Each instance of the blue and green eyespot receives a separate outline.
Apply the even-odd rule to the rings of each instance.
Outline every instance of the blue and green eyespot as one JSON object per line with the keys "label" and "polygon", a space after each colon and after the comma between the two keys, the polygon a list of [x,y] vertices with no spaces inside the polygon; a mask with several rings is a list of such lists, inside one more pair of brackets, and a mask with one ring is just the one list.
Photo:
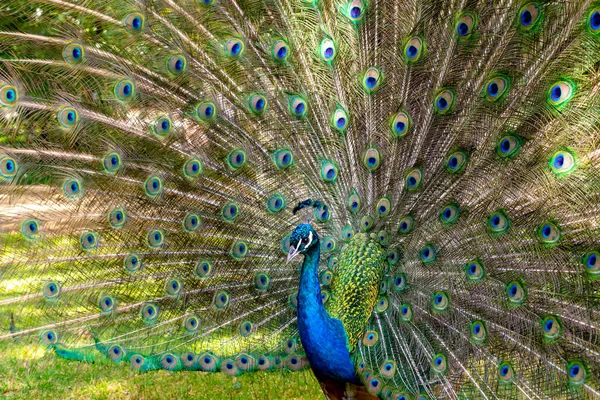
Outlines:
{"label": "blue and green eyespot", "polygon": [[392,284],[390,285],[393,291],[397,292],[401,292],[405,290],[407,286],[407,282],[406,275],[403,273],[399,273],[401,274],[398,274],[392,278]]}
{"label": "blue and green eyespot", "polygon": [[395,114],[390,121],[390,128],[392,137],[396,137],[400,138],[404,137],[411,131],[412,125],[412,120],[410,116],[407,111],[403,110]]}
{"label": "blue and green eyespot", "polygon": [[109,211],[108,216],[108,221],[112,228],[116,229],[120,229],[124,226],[127,221],[127,213],[123,207],[117,207]]}
{"label": "blue and green eyespot", "polygon": [[455,174],[463,171],[467,163],[468,158],[468,154],[464,151],[455,151],[448,156],[446,166],[446,170],[451,174]]}
{"label": "blue and green eyespot", "polygon": [[554,153],[550,160],[549,165],[553,173],[559,178],[567,175],[574,171],[577,165],[577,160],[574,153],[568,150],[561,150]]}
{"label": "blue and green eyespot", "polygon": [[424,56],[426,48],[425,42],[423,38],[419,36],[412,36],[407,42],[404,47],[404,56],[405,60],[409,63],[413,63],[418,61]]}
{"label": "blue and green eyespot", "polygon": [[209,7],[213,5],[214,5],[216,0],[196,0],[196,2],[199,6],[204,7]]}
{"label": "blue and green eyespot", "polygon": [[201,226],[202,221],[200,216],[196,213],[191,212],[191,213],[186,214],[186,215],[183,220],[183,226],[186,231],[191,233],[197,231]]}
{"label": "blue and green eyespot", "polygon": [[221,290],[216,292],[213,301],[214,305],[219,309],[223,309],[228,307],[230,299],[230,296],[228,292],[223,290]]}
{"label": "blue and green eyespot", "polygon": [[248,250],[248,246],[246,242],[241,240],[236,240],[233,244],[231,249],[230,252],[231,255],[234,259],[239,260],[243,259],[247,254]]}
{"label": "blue and green eyespot", "polygon": [[400,316],[402,321],[407,322],[411,322],[413,319],[413,312],[411,304],[407,303],[405,303],[400,305]]}
{"label": "blue and green eyespot", "polygon": [[260,291],[264,291],[268,290],[269,287],[271,282],[271,278],[270,277],[267,273],[263,272],[257,272],[254,280],[256,289]]}
{"label": "blue and green eyespot", "polygon": [[290,55],[290,48],[287,42],[283,39],[279,39],[274,42],[271,49],[271,53],[274,60],[278,62],[282,63],[286,61]]}
{"label": "blue and green eyespot", "polygon": [[523,139],[519,136],[514,134],[510,134],[502,137],[498,142],[496,150],[496,154],[502,158],[511,158],[517,155],[521,148],[523,143]]}
{"label": "blue and green eyespot", "polygon": [[283,170],[293,165],[294,160],[292,151],[286,148],[282,148],[275,151],[272,155],[273,160],[276,166],[279,170]]}
{"label": "blue and green eyespot", "polygon": [[370,231],[375,225],[375,221],[374,220],[371,216],[367,215],[366,215],[361,218],[359,223],[361,230],[361,231],[366,232]]}
{"label": "blue and green eyespot", "polygon": [[[182,324],[187,333],[193,333],[197,332],[200,328],[201,326],[201,322],[199,318],[199,317],[194,314],[190,314],[183,320],[183,324]],[[188,360],[191,361],[196,361],[194,360]]]}
{"label": "blue and green eyespot", "polygon": [[14,178],[16,176],[19,166],[15,158],[5,155],[0,155],[0,178],[7,180]]}
{"label": "blue and green eyespot", "polygon": [[313,214],[316,221],[321,222],[325,222],[330,220],[331,218],[331,213],[329,210],[329,208],[322,205],[322,206],[315,208],[314,214]]}
{"label": "blue and green eyespot", "polygon": [[455,30],[459,40],[465,40],[471,37],[477,26],[478,19],[476,15],[470,12],[464,12],[459,15],[457,22]]}
{"label": "blue and green eyespot", "polygon": [[51,329],[49,330],[45,330],[41,332],[40,337],[41,342],[45,345],[48,346],[54,345],[54,344],[58,343],[59,336],[57,331]]}
{"label": "blue and green eyespot", "polygon": [[21,223],[21,231],[27,239],[35,239],[39,238],[40,230],[40,225],[39,221],[33,218],[28,218]]}
{"label": "blue and green eyespot", "polygon": [[137,272],[141,269],[143,265],[142,260],[139,254],[135,253],[130,253],[125,257],[124,261],[124,265],[127,272],[133,274]]}
{"label": "blue and green eyespot", "polygon": [[175,54],[167,58],[166,65],[167,71],[174,76],[178,76],[186,72],[188,67],[188,64],[186,56],[182,54]]}
{"label": "blue and green eyespot", "polygon": [[352,226],[348,225],[346,225],[342,230],[341,235],[340,235],[342,240],[346,241],[352,239],[353,235],[354,237],[354,232]]}
{"label": "blue and green eyespot", "polygon": [[583,256],[582,263],[587,273],[591,276],[600,276],[600,251],[590,251]]}
{"label": "blue and green eyespot", "polygon": [[530,2],[525,4],[520,8],[519,13],[519,20],[520,28],[526,31],[532,30],[537,27],[540,20],[542,16],[542,10],[540,5],[536,2]]}
{"label": "blue and green eyespot", "polygon": [[471,341],[475,344],[484,344],[487,339],[488,334],[486,326],[483,321],[476,320],[470,324],[470,335]]}
{"label": "blue and green eyespot", "polygon": [[460,209],[457,203],[450,203],[441,210],[439,218],[442,224],[449,225],[453,224],[457,222],[460,215]]}
{"label": "blue and green eyespot", "polygon": [[106,294],[102,295],[101,295],[98,301],[98,308],[99,306],[101,312],[105,313],[109,313],[113,312],[116,308],[116,300],[113,296]]}
{"label": "blue and green eyespot", "polygon": [[125,78],[116,82],[114,87],[113,92],[117,100],[124,103],[131,101],[134,97],[136,93],[136,88],[134,83],[131,79]]}
{"label": "blue and green eyespot", "polygon": [[77,125],[79,119],[79,114],[75,108],[69,106],[65,106],[60,108],[57,114],[57,118],[60,125],[62,129],[69,130],[73,128]]}
{"label": "blue and green eyespot", "polygon": [[439,353],[434,355],[433,359],[431,364],[433,371],[439,374],[442,374],[446,372],[448,367],[447,362],[447,357],[443,354]]}
{"label": "blue and green eyespot", "polygon": [[377,214],[380,218],[383,218],[389,215],[392,210],[391,205],[391,201],[389,197],[384,197],[380,199],[379,199],[376,204],[375,206],[375,210]]}
{"label": "blue and green eyespot", "polygon": [[600,33],[600,7],[597,7],[592,10],[588,15],[587,22],[588,28],[591,33],[596,34]]}
{"label": "blue and green eyespot", "polygon": [[212,262],[208,260],[202,260],[198,262],[197,262],[194,269],[194,272],[197,278],[205,278],[209,276],[210,276],[211,272],[212,272],[213,266]]}
{"label": "blue and green eyespot", "polygon": [[344,13],[349,20],[355,24],[361,22],[364,16],[366,9],[366,3],[360,0],[352,0],[344,5]]}
{"label": "blue and green eyespot", "polygon": [[15,86],[7,84],[3,84],[0,82],[1,86],[0,87],[0,107],[13,107],[17,104],[19,96],[17,88]]}
{"label": "blue and green eyespot", "polygon": [[82,186],[80,182],[77,178],[71,178],[67,179],[63,185],[63,191],[68,198],[71,199],[81,198],[83,195],[83,190]]}
{"label": "blue and green eyespot", "polygon": [[500,209],[492,213],[488,218],[486,224],[489,230],[494,234],[501,234],[506,232],[510,227],[510,221],[504,211]]}
{"label": "blue and green eyespot", "polygon": [[485,269],[483,264],[479,259],[474,259],[465,265],[466,276],[468,281],[474,282],[479,281],[485,276]]}
{"label": "blue and green eyespot", "polygon": [[510,305],[514,306],[518,306],[524,303],[527,293],[525,287],[523,283],[519,281],[512,281],[507,284],[505,289]]}
{"label": "blue and green eyespot", "polygon": [[123,166],[121,157],[119,153],[115,151],[110,151],[105,155],[103,159],[103,164],[104,170],[108,175],[113,175],[119,172]]}
{"label": "blue and green eyespot", "polygon": [[246,153],[243,149],[240,148],[232,150],[227,156],[226,159],[226,163],[229,168],[234,171],[238,170],[244,167],[247,163],[247,157]]}
{"label": "blue and green eyespot", "polygon": [[153,229],[148,232],[146,239],[148,246],[154,249],[162,248],[165,243],[165,235],[162,229]]}
{"label": "blue and green eyespot", "polygon": [[572,81],[564,79],[566,80],[561,80],[553,84],[550,88],[547,95],[547,99],[548,103],[558,109],[562,109],[568,102],[573,96],[576,88],[575,84]]}
{"label": "blue and green eyespot", "polygon": [[131,33],[137,33],[141,32],[144,28],[145,24],[145,19],[144,15],[139,12],[133,12],[126,15],[123,20],[123,24],[126,29]]}
{"label": "blue and green eyespot", "polygon": [[97,233],[90,231],[86,232],[84,232],[80,237],[80,244],[83,250],[93,250],[97,248],[99,244],[99,237]]}
{"label": "blue and green eyespot", "polygon": [[428,264],[436,260],[437,255],[437,251],[434,245],[432,244],[427,244],[420,250],[419,255],[421,260],[424,264]]}
{"label": "blue and green eyespot", "polygon": [[157,198],[163,193],[164,189],[164,184],[162,178],[156,175],[152,175],[146,179],[144,185],[144,189],[147,196],[151,198]]}
{"label": "blue and green eyespot", "polygon": [[165,282],[164,289],[167,295],[176,297],[180,294],[183,286],[181,280],[177,278],[170,278]]}
{"label": "blue and green eyespot", "polygon": [[329,183],[333,183],[337,180],[338,176],[338,168],[332,161],[326,160],[321,160],[321,168],[320,173],[322,181]]}
{"label": "blue and green eyespot", "polygon": [[563,328],[561,323],[558,317],[552,316],[548,316],[541,321],[542,332],[545,340],[547,342],[555,341],[561,336],[563,332]]}
{"label": "blue and green eyespot", "polygon": [[404,235],[409,233],[413,230],[414,226],[414,219],[412,216],[408,215],[400,219],[399,225],[398,228],[398,233]]}
{"label": "blue and green eyespot", "polygon": [[245,47],[243,41],[237,38],[230,38],[225,41],[223,48],[224,48],[224,54],[228,57],[232,59],[236,59],[243,54]]}
{"label": "blue and green eyespot", "polygon": [[249,96],[248,103],[248,107],[252,113],[256,115],[260,115],[265,112],[267,107],[268,103],[267,99],[265,95],[260,93],[254,93]]}
{"label": "blue and green eyespot", "polygon": [[378,313],[382,313],[384,312],[388,309],[389,305],[389,301],[387,297],[385,296],[380,296],[377,301],[375,305],[375,311]]}
{"label": "blue and green eyespot", "polygon": [[221,215],[225,221],[232,222],[233,222],[239,217],[240,213],[240,209],[237,203],[232,201],[225,203],[221,211]]}
{"label": "blue and green eyespot", "polygon": [[506,362],[501,362],[498,367],[499,381],[504,384],[509,384],[513,382],[516,377],[515,374],[513,366],[510,363]]}
{"label": "blue and green eyespot", "polygon": [[203,164],[200,158],[196,157],[192,157],[186,161],[183,167],[183,172],[185,177],[192,179],[199,177],[203,174]]}
{"label": "blue and green eyespot", "polygon": [[584,383],[586,379],[588,374],[587,367],[584,362],[580,361],[573,361],[568,364],[566,369],[570,385],[580,385]]}
{"label": "blue and green eyespot", "polygon": [[331,116],[330,123],[333,129],[340,133],[345,133],[348,127],[349,123],[349,119],[348,114],[345,108],[340,105],[338,105]]}
{"label": "blue and green eyespot", "polygon": [[336,240],[332,237],[326,237],[322,239],[321,244],[321,250],[325,253],[330,253],[335,251],[337,246],[337,244]]}
{"label": "blue and green eyespot", "polygon": [[266,206],[267,204],[267,210],[272,213],[277,213],[281,211],[285,208],[286,204],[286,202],[284,198],[281,194],[277,193],[275,193],[267,199]]}
{"label": "blue and green eyespot", "polygon": [[437,114],[442,115],[450,114],[454,109],[454,105],[456,93],[454,89],[442,89],[436,96],[434,102],[434,109]]}
{"label": "blue and green eyespot", "polygon": [[73,42],[68,44],[64,47],[62,55],[65,62],[71,65],[75,65],[79,64],[83,62],[85,57],[85,51],[82,45]]}
{"label": "blue and green eyespot", "polygon": [[485,97],[487,101],[492,102],[497,102],[504,98],[510,87],[510,78],[506,75],[498,73],[492,76],[484,85],[485,89]]}
{"label": "blue and green eyespot", "polygon": [[423,176],[421,169],[416,167],[414,168],[410,168],[406,171],[405,176],[405,187],[407,191],[415,191],[421,187]]}
{"label": "blue and green eyespot", "polygon": [[350,212],[350,213],[355,214],[360,210],[361,206],[361,198],[357,191],[353,188],[347,200],[347,207]]}
{"label": "blue and green eyespot", "polygon": [[394,376],[396,369],[396,363],[392,360],[385,360],[381,365],[379,370],[382,376],[386,378],[391,378]]}
{"label": "blue and green eyespot", "polygon": [[365,346],[369,347],[373,346],[378,343],[379,339],[379,336],[377,332],[372,330],[369,330],[364,333],[362,340],[362,342]]}
{"label": "blue and green eyespot", "polygon": [[216,105],[211,101],[207,100],[198,104],[195,108],[195,116],[201,121],[205,121],[205,122],[213,120],[216,114]]}
{"label": "blue and green eyespot", "polygon": [[157,118],[152,125],[152,133],[157,137],[161,139],[168,137],[172,133],[173,129],[173,123],[171,119],[168,115],[162,115]]}
{"label": "blue and green eyespot", "polygon": [[371,147],[366,150],[363,154],[363,164],[367,170],[371,172],[375,172],[379,168],[381,164],[381,155],[379,151],[376,147]]}
{"label": "blue and green eyespot", "polygon": [[371,67],[366,70],[362,75],[361,79],[361,83],[364,89],[368,93],[373,93],[379,89],[382,83],[383,79],[383,73],[379,69],[375,67]]}
{"label": "blue and green eyespot", "polygon": [[448,293],[444,291],[438,291],[433,294],[432,299],[432,306],[435,311],[440,312],[446,311],[450,305],[450,299]]}
{"label": "blue and green eyespot", "polygon": [[336,46],[334,41],[330,38],[325,37],[321,42],[319,48],[319,54],[322,60],[326,63],[331,63],[335,59],[337,52]]}
{"label": "blue and green eyespot", "polygon": [[61,293],[61,286],[58,282],[54,281],[47,281],[43,286],[42,292],[45,298],[49,300],[55,300],[59,298]]}
{"label": "blue and green eyespot", "polygon": [[156,304],[152,303],[145,303],[140,310],[140,313],[142,318],[144,322],[149,323],[155,323],[159,316],[159,308]]}
{"label": "blue and green eyespot", "polygon": [[306,100],[302,97],[298,95],[290,95],[288,102],[288,109],[291,115],[297,118],[301,118],[305,117],[308,110],[308,106]]}
{"label": "blue and green eyespot", "polygon": [[554,245],[558,244],[561,238],[561,231],[559,227],[555,223],[551,222],[547,222],[539,226],[537,233],[539,240],[544,244],[548,246]]}

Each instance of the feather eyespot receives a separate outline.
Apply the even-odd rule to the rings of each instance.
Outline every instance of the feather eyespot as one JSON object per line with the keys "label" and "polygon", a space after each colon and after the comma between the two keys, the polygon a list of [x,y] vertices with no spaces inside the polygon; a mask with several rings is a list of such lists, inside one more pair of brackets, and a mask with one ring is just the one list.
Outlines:
{"label": "feather eyespot", "polygon": [[383,78],[383,74],[378,68],[372,67],[366,70],[362,76],[361,83],[364,89],[368,93],[373,93],[379,89],[381,85]]}
{"label": "feather eyespot", "polygon": [[389,215],[391,211],[391,202],[389,198],[385,197],[380,199],[377,203],[375,207],[377,213],[381,218],[385,217]]}
{"label": "feather eyespot", "polygon": [[143,266],[141,257],[136,253],[131,253],[126,256],[124,262],[125,269],[126,269],[128,273],[133,274],[139,271],[142,267]]}
{"label": "feather eyespot", "polygon": [[588,20],[588,27],[590,31],[594,34],[596,34],[600,32],[600,8],[595,8],[589,13]]}
{"label": "feather eyespot", "polygon": [[331,117],[330,122],[332,128],[340,133],[345,133],[347,129],[349,124],[349,120],[347,112],[342,106],[338,106],[334,111]]}
{"label": "feather eyespot", "polygon": [[215,104],[211,101],[203,101],[196,106],[195,111],[195,115],[199,120],[204,121],[209,121],[213,120],[216,114],[216,108]]}
{"label": "feather eyespot", "polygon": [[390,126],[391,133],[393,137],[401,138],[406,136],[410,131],[412,127],[412,121],[410,115],[405,111],[400,111],[391,119]]}
{"label": "feather eyespot", "polygon": [[170,74],[174,76],[180,75],[187,71],[188,66],[187,59],[183,54],[176,54],[169,57],[166,62],[167,69]]}
{"label": "feather eyespot", "polygon": [[2,84],[0,87],[0,107],[13,107],[17,104],[19,96],[18,91],[16,87],[8,84]]}
{"label": "feather eyespot", "polygon": [[467,263],[465,267],[467,279],[472,282],[479,281],[485,276],[485,270],[483,264],[478,260],[472,260],[471,262]]}
{"label": "feather eyespot", "polygon": [[114,87],[114,94],[117,100],[123,103],[128,102],[133,99],[136,93],[135,85],[133,81],[129,79],[122,79],[117,81]]}
{"label": "feather eyespot", "polygon": [[248,103],[249,108],[252,113],[256,115],[259,115],[265,112],[268,104],[267,98],[263,94],[255,93],[250,95]]}
{"label": "feather eyespot", "polygon": [[472,13],[468,12],[464,12],[459,16],[458,21],[456,25],[456,33],[460,40],[467,39],[471,36],[475,29],[477,25],[477,17]]}
{"label": "feather eyespot", "polygon": [[112,228],[117,229],[121,229],[125,224],[127,220],[127,214],[124,208],[120,207],[117,207],[109,211],[108,216],[108,221]]}
{"label": "feather eyespot", "polygon": [[137,33],[143,30],[145,25],[145,19],[144,15],[138,12],[132,12],[134,13],[127,14],[123,20],[123,24],[126,29],[127,30],[132,33]]}
{"label": "feather eyespot", "polygon": [[418,36],[414,36],[408,40],[404,48],[404,54],[406,62],[413,63],[419,61],[422,57],[425,51],[425,43],[423,39]]}
{"label": "feather eyespot", "polygon": [[555,83],[551,86],[548,92],[547,99],[549,104],[559,109],[565,106],[567,103],[573,96],[575,90],[575,86],[573,82],[567,80],[563,80]]}
{"label": "feather eyespot", "polygon": [[335,59],[336,55],[336,49],[335,42],[329,38],[325,38],[321,41],[319,49],[319,53],[322,59],[326,63],[331,63]]}
{"label": "feather eyespot", "polygon": [[183,172],[186,177],[191,179],[199,177],[203,172],[203,165],[201,160],[197,157],[193,157],[186,161],[183,167]]}
{"label": "feather eyespot", "polygon": [[281,63],[285,62],[288,58],[290,54],[289,46],[285,40],[279,39],[273,43],[272,48],[272,55],[274,60]]}
{"label": "feather eyespot", "polygon": [[225,41],[224,47],[225,55],[232,59],[238,58],[243,52],[245,47],[243,42],[239,39],[235,38],[232,38]]}
{"label": "feather eyespot", "polygon": [[530,2],[522,6],[519,12],[519,17],[520,27],[524,30],[530,30],[536,26],[538,22],[541,18],[541,9],[538,3],[534,2]]}
{"label": "feather eyespot", "polygon": [[148,233],[146,238],[148,246],[155,249],[161,248],[164,245],[165,241],[165,237],[164,232],[160,229],[153,229],[148,232]]}
{"label": "feather eyespot", "polygon": [[65,62],[71,65],[76,65],[82,63],[84,60],[85,53],[84,49],[80,44],[76,43],[69,43],[64,47],[63,52],[63,58]]}
{"label": "feather eyespot", "polygon": [[561,177],[569,174],[575,170],[576,164],[576,159],[573,153],[569,151],[557,151],[552,157],[550,161],[550,167],[553,172],[557,177]]}

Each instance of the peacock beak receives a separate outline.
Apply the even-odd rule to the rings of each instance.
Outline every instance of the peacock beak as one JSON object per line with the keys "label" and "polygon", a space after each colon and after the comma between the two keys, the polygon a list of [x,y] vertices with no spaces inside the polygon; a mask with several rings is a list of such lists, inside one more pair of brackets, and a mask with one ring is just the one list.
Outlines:
{"label": "peacock beak", "polygon": [[[295,257],[301,252],[292,245],[290,245],[290,248],[287,257],[286,265],[288,263]],[[298,246],[299,248],[299,245]]]}

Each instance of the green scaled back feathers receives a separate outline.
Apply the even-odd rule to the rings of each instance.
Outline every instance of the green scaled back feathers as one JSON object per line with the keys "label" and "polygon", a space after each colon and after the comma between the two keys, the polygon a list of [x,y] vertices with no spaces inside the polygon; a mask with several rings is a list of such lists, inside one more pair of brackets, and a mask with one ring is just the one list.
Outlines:
{"label": "green scaled back feathers", "polygon": [[[59,356],[88,363],[103,357],[145,373],[152,370],[221,372],[233,376],[252,371],[297,370],[310,367],[297,327],[299,264],[286,262],[291,231],[308,218],[321,240],[320,282],[325,309],[343,324],[358,380],[365,386],[356,393],[387,399],[600,398],[600,150],[600,2],[593,0],[463,0],[5,0],[0,3],[0,341],[34,339]],[[306,215],[293,215],[294,206],[307,198],[320,202]]]}

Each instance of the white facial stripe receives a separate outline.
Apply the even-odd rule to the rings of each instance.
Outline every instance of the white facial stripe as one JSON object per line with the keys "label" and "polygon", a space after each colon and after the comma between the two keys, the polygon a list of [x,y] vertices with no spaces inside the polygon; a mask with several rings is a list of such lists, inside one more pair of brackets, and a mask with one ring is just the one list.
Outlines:
{"label": "white facial stripe", "polygon": [[312,242],[313,238],[313,235],[311,230],[309,233],[309,240],[307,244],[305,245],[304,249],[308,248]]}

